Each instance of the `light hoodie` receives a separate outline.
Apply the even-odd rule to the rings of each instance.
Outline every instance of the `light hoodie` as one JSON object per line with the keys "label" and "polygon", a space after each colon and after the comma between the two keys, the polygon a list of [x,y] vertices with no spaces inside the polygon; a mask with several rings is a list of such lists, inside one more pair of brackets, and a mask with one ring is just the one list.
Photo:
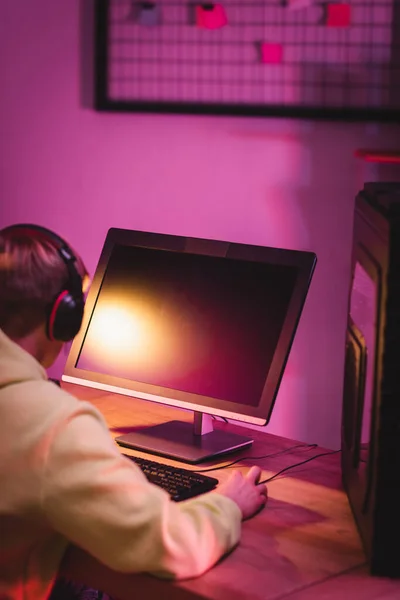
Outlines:
{"label": "light hoodie", "polygon": [[34,358],[14,343],[0,329],[0,599],[5,600],[43,600],[49,595],[68,542],[74,543],[114,570],[126,573],[147,572],[160,577],[181,579],[201,575],[239,542],[242,511],[233,501],[214,492],[180,503],[171,502],[166,492],[148,482],[138,467],[120,453],[100,412],[89,403],[78,400],[48,380],[44,370]]}

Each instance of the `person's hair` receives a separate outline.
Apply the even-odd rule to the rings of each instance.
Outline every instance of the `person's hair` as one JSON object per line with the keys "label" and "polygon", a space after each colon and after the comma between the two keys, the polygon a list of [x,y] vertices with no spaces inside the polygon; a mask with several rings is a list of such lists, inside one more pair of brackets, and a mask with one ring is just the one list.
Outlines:
{"label": "person's hair", "polygon": [[[34,236],[28,229],[6,229],[0,231],[0,328],[9,336],[16,339],[26,336],[42,323],[46,321],[49,308],[67,283],[68,279],[68,269],[54,244],[43,236]],[[81,258],[74,252],[76,259],[75,266],[84,281],[88,274]]]}

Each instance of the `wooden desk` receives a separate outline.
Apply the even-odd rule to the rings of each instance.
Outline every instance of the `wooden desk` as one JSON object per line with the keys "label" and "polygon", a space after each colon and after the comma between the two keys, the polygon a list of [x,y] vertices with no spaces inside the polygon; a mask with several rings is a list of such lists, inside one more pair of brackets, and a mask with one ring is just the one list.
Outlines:
{"label": "wooden desk", "polygon": [[[201,578],[174,583],[166,582],[144,575],[124,575],[113,572],[74,547],[66,556],[61,572],[67,576],[101,589],[121,600],[144,599],[177,600],[329,600],[341,596],[353,600],[400,599],[400,582],[369,577],[366,566],[366,560],[345,494],[341,489],[340,454],[322,457],[290,471],[268,484],[269,498],[267,506],[260,514],[244,523],[240,546]],[[131,427],[162,422],[176,418],[191,420],[191,414],[164,406],[73,385],[62,385],[71,393],[96,405],[103,414],[113,435],[117,436]],[[246,471],[251,464],[258,464],[263,470],[263,479],[286,467],[299,462],[325,450],[300,448],[272,457],[259,460],[254,459],[296,446],[294,441],[251,430],[249,434],[255,439],[252,450],[243,452],[243,461],[234,467]],[[215,427],[243,433],[243,428],[217,421]],[[230,474],[230,469],[215,472],[215,476],[221,481]]]}

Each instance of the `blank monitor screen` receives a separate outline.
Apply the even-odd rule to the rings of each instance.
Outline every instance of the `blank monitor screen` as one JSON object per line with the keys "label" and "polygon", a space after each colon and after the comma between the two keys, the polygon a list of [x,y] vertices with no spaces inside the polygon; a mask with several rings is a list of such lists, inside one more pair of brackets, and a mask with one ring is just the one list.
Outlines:
{"label": "blank monitor screen", "polygon": [[196,413],[208,413],[264,426],[269,420],[314,270],[316,258],[314,253],[117,229],[110,229],[107,236],[86,304],[83,325],[72,346],[63,379],[68,381],[192,410]]}
{"label": "blank monitor screen", "polygon": [[296,281],[297,268],[222,258],[116,245],[111,254],[96,305],[77,364],[78,368],[236,403],[258,406]]}

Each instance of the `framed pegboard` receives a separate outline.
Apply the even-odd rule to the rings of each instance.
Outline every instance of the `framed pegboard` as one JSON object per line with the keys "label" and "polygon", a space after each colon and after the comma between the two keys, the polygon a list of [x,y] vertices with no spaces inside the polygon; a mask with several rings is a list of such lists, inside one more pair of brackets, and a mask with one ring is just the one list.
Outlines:
{"label": "framed pegboard", "polygon": [[97,110],[148,112],[273,116],[353,120],[400,121],[400,0],[344,0],[340,2],[323,2],[315,0],[223,0],[218,4],[186,2],[182,0],[159,0],[140,2],[133,0],[96,0],[96,106]]}

